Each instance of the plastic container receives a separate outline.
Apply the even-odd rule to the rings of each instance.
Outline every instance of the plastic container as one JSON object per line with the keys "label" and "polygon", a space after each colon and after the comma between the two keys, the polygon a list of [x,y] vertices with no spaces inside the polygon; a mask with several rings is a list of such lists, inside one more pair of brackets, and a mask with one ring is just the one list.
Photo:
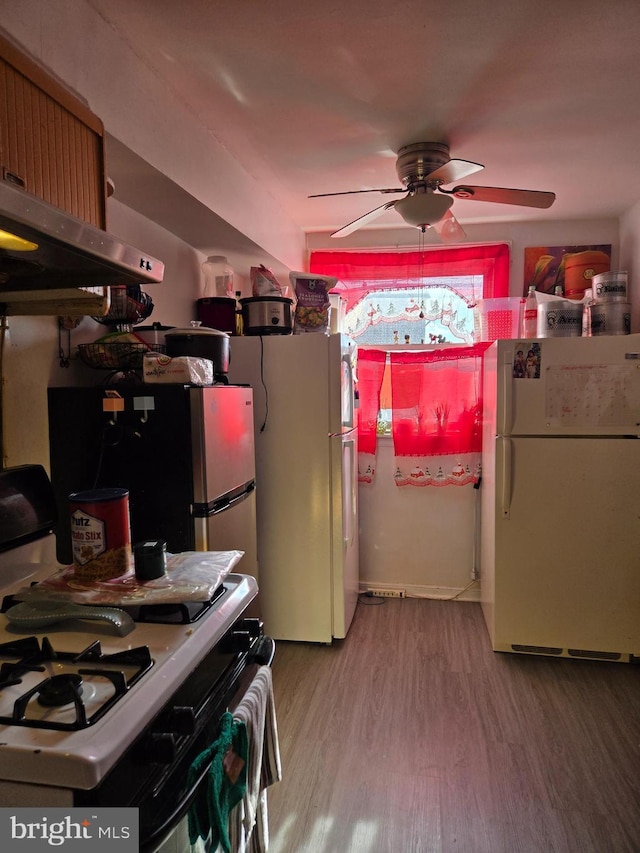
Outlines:
{"label": "plastic container", "polygon": [[227,297],[234,298],[234,273],[233,268],[228,264],[226,256],[211,256],[201,265],[205,276],[204,297]]}
{"label": "plastic container", "polygon": [[566,299],[582,300],[585,290],[592,287],[591,279],[596,275],[608,271],[610,267],[610,258],[605,252],[594,250],[589,250],[571,254],[566,256],[564,276],[564,291]]}
{"label": "plastic container", "polygon": [[519,337],[520,329],[521,308],[524,300],[519,297],[504,297],[500,298],[484,299],[478,300],[474,308],[474,322],[475,340],[480,341],[491,341],[499,339],[513,339]]}
{"label": "plastic container", "polygon": [[526,338],[532,338],[537,336],[537,326],[538,306],[535,289],[535,285],[530,285],[527,294],[522,311],[522,336]]}

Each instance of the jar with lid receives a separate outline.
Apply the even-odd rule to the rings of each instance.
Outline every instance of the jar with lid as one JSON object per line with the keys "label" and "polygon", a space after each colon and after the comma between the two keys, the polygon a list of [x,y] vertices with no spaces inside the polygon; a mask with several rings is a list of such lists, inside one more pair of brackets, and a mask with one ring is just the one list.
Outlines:
{"label": "jar with lid", "polygon": [[234,272],[226,257],[217,255],[208,257],[207,261],[202,264],[202,267],[205,277],[204,298],[219,297],[225,297],[234,298],[233,286]]}

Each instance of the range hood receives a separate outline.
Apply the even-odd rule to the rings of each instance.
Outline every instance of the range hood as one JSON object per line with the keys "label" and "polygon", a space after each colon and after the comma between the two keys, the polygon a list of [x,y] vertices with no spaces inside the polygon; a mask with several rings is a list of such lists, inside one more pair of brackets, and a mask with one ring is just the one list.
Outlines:
{"label": "range hood", "polygon": [[[96,299],[108,310],[108,287],[162,282],[164,272],[164,264],[104,231],[77,218],[10,183],[0,180],[0,313],[50,313],[45,303],[51,303],[51,313],[65,313],[53,309],[61,302],[95,302],[84,312],[79,308],[76,313],[93,313],[97,306]],[[33,306],[32,310],[21,308],[17,305]]]}

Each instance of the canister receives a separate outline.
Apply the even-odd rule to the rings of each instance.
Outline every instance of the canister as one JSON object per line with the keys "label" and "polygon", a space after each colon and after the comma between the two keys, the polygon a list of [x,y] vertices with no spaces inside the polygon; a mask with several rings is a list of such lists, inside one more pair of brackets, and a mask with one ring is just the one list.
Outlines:
{"label": "canister", "polygon": [[610,301],[598,302],[593,301],[590,310],[591,336],[612,335],[625,335],[630,333],[631,319],[631,305],[627,302]]}
{"label": "canister", "polygon": [[567,299],[581,300],[586,289],[592,286],[591,281],[594,275],[610,270],[610,260],[608,254],[599,250],[586,250],[581,252],[566,254],[565,259],[564,282],[564,292]]}
{"label": "canister", "polygon": [[74,574],[78,579],[100,581],[121,576],[132,569],[132,554],[129,509],[129,491],[123,488],[101,488],[73,493],[69,495],[71,529],[74,563]]}
{"label": "canister", "polygon": [[137,579],[144,582],[162,577],[166,573],[167,567],[167,552],[165,540],[160,539],[136,543],[133,548],[134,558],[135,574]]}
{"label": "canister", "polygon": [[611,271],[593,276],[592,280],[593,298],[596,302],[616,302],[627,303],[627,282],[628,276],[627,271]]}
{"label": "canister", "polygon": [[540,302],[538,306],[537,329],[537,337],[541,338],[548,337],[560,337],[581,336],[582,332],[583,310],[582,302],[572,302],[568,300],[556,299]]}

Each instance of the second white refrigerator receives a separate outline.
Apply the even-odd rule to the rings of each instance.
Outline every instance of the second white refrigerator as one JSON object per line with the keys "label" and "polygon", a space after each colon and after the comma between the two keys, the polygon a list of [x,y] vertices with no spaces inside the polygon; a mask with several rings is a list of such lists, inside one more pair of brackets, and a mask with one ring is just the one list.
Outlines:
{"label": "second white refrigerator", "polygon": [[330,643],[333,638],[345,638],[354,615],[359,589],[357,486],[357,446],[354,401],[354,374],[355,344],[344,335],[306,334],[232,337],[229,378],[232,383],[250,385],[254,390],[254,414],[256,449],[256,487],[261,610],[267,632],[275,639]]}
{"label": "second white refrigerator", "polygon": [[486,351],[484,361],[484,422],[482,478],[481,591],[482,606],[493,649],[503,651],[627,662],[640,655],[640,341],[640,335],[620,336],[497,341]]}

